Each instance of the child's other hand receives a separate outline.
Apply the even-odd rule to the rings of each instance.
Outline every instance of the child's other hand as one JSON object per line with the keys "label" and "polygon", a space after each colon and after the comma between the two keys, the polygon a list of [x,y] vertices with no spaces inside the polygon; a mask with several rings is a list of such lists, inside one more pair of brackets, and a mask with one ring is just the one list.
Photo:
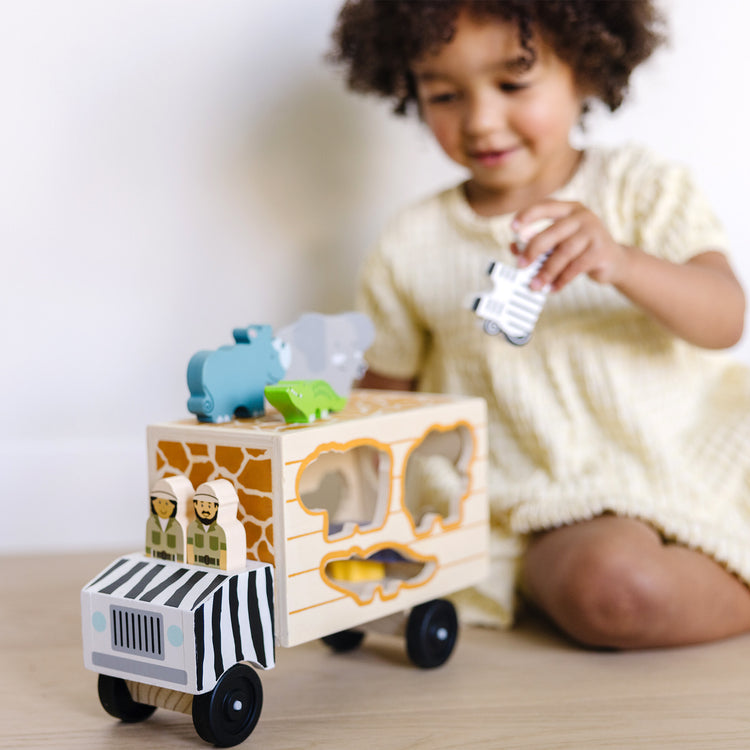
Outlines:
{"label": "child's other hand", "polygon": [[550,250],[555,249],[530,285],[532,289],[539,290],[549,283],[554,291],[560,290],[580,274],[586,274],[595,281],[601,283],[614,283],[627,256],[626,248],[616,243],[599,218],[581,203],[547,200],[518,212],[511,227],[522,237],[524,228],[541,220],[552,220],[551,225],[528,240],[523,251],[515,248],[519,255],[519,267],[525,267]]}

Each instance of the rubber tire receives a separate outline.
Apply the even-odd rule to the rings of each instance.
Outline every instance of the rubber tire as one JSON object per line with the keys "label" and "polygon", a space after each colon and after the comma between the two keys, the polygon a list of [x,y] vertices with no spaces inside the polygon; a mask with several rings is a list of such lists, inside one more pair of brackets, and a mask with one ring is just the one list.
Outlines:
{"label": "rubber tire", "polygon": [[98,693],[101,704],[105,711],[112,716],[126,723],[135,723],[145,720],[153,714],[156,708],[147,704],[139,703],[133,700],[127,687],[125,680],[108,675],[100,674],[98,680]]}
{"label": "rubber tire", "polygon": [[364,638],[364,632],[355,630],[344,630],[322,637],[323,643],[337,653],[346,653],[357,649],[361,644]]}
{"label": "rubber tire", "polygon": [[457,639],[459,626],[456,611],[452,603],[446,600],[436,599],[414,607],[409,616],[406,631],[406,639],[407,653],[412,663],[421,668],[428,669],[440,666],[446,662],[453,652]]}
{"label": "rubber tire", "polygon": [[[263,693],[260,679],[254,670],[246,664],[237,663],[225,672],[210,692],[193,697],[192,714],[194,726],[197,733],[203,740],[218,747],[231,747],[244,741],[253,731],[260,717],[263,700]],[[235,706],[236,701],[240,701],[240,708]]]}

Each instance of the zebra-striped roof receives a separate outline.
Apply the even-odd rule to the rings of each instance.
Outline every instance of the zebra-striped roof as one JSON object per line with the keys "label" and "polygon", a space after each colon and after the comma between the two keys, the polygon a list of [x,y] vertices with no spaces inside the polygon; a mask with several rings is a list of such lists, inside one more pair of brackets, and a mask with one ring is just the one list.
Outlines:
{"label": "zebra-striped roof", "polygon": [[212,593],[231,579],[244,575],[249,571],[257,571],[271,567],[266,563],[248,561],[246,570],[229,572],[196,566],[153,559],[141,554],[130,554],[117,559],[97,577],[85,586],[84,591],[109,595],[117,598],[179,609],[185,611],[193,611],[209,598]]}

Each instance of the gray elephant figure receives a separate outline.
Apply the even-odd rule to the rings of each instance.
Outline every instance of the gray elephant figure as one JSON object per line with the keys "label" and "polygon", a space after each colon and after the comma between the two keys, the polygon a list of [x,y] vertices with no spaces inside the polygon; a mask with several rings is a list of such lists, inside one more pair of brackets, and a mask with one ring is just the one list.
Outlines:
{"label": "gray elephant figure", "polygon": [[291,361],[284,380],[325,380],[339,396],[348,397],[355,381],[362,377],[367,369],[363,355],[374,339],[374,326],[366,315],[356,312],[346,312],[335,315],[326,315],[319,313],[305,313],[295,322],[277,332],[278,338],[288,344],[291,352]]}

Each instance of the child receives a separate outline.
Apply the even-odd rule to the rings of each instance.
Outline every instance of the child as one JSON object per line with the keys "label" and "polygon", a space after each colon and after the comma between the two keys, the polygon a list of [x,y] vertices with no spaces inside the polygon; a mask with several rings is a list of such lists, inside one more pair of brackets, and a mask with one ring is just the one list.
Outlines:
{"label": "child", "polygon": [[[575,150],[568,137],[594,98],[615,110],[624,99],[630,74],[661,43],[660,20],[650,0],[405,1],[351,0],[342,9],[335,34],[335,60],[346,65],[351,88],[392,98],[401,115],[414,107],[447,155],[468,170],[468,181],[405,210],[389,225],[363,271],[360,301],[378,329],[365,385],[482,395],[488,402],[490,442],[488,479],[494,540],[521,540],[519,584],[524,595],[578,642],[593,647],[645,648],[711,641],[750,630],[750,378],[746,369],[706,351],[735,345],[743,330],[745,296],[728,262],[726,236],[687,172],[635,147]],[[552,248],[533,285],[552,288],[530,343],[520,348],[484,333],[464,301],[482,287],[488,258],[525,266]],[[498,569],[472,600],[502,621],[505,580]],[[513,238],[532,236],[543,219],[547,225],[520,251]]]}

